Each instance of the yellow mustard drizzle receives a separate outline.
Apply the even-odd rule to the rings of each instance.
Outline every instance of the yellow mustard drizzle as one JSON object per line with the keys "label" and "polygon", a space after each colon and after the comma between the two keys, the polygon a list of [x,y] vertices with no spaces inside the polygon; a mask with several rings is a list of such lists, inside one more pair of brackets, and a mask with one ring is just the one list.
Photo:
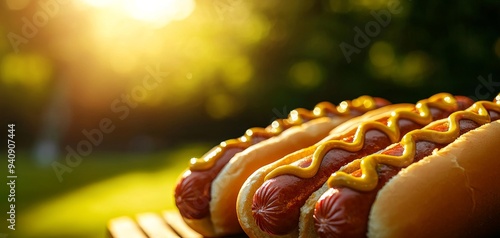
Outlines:
{"label": "yellow mustard drizzle", "polygon": [[439,121],[439,123],[448,123],[448,130],[443,132],[427,129],[437,125],[434,123],[419,130],[415,130],[408,133],[403,137],[400,143],[404,149],[403,154],[399,156],[380,154],[373,154],[362,159],[360,163],[360,167],[362,174],[360,178],[341,171],[333,173],[327,182],[329,187],[340,186],[349,187],[361,191],[371,191],[377,186],[378,180],[378,176],[376,169],[379,164],[384,164],[399,167],[406,167],[412,163],[416,151],[416,141],[424,140],[440,144],[449,144],[459,137],[460,129],[459,121],[463,119],[471,120],[481,125],[491,122],[490,121],[488,110],[494,110],[500,113],[500,93],[494,102],[483,101],[477,102],[465,111],[460,111],[452,113],[446,120],[446,122]]}
{"label": "yellow mustard drizzle", "polygon": [[425,125],[433,121],[432,115],[430,112],[430,106],[445,110],[453,108],[457,109],[458,105],[454,97],[447,93],[440,93],[420,101],[415,106],[417,112],[413,112],[413,109],[398,109],[393,111],[388,119],[386,124],[376,121],[366,121],[360,124],[357,129],[352,143],[346,142],[342,140],[331,140],[323,143],[313,152],[311,164],[307,167],[301,167],[293,164],[283,165],[276,168],[266,175],[265,180],[273,178],[277,176],[286,174],[293,175],[302,178],[312,178],[318,171],[323,159],[327,152],[333,149],[342,149],[351,152],[359,151],[363,146],[366,133],[372,129],[376,129],[386,134],[393,144],[400,139],[400,130],[398,124],[399,119],[408,119],[420,124]]}
{"label": "yellow mustard drizzle", "polygon": [[266,128],[259,128],[257,127],[248,129],[244,135],[239,138],[227,140],[222,142],[200,158],[192,158],[190,161],[190,170],[193,171],[207,170],[214,166],[215,162],[220,159],[224,152],[225,151],[231,148],[247,148],[252,145],[252,139],[260,135],[267,137],[277,136],[290,127],[299,125],[309,120],[329,116],[329,114],[340,116],[346,116],[350,114],[352,109],[364,112],[375,109],[376,107],[376,103],[374,98],[369,96],[361,96],[351,101],[347,100],[342,102],[337,106],[327,102],[318,103],[312,111],[301,108],[296,109],[290,112],[288,118],[284,119],[278,119],[272,122],[272,124]]}

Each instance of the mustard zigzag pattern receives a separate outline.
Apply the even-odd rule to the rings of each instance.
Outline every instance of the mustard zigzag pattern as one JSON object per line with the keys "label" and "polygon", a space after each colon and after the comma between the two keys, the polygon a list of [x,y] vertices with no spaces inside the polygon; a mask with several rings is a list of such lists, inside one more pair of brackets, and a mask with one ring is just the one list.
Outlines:
{"label": "mustard zigzag pattern", "polygon": [[[379,164],[389,165],[399,167],[406,167],[412,163],[415,154],[416,146],[416,142],[423,140],[441,144],[448,144],[452,142],[460,136],[460,128],[459,121],[463,119],[471,120],[481,125],[491,122],[488,110],[494,110],[500,113],[500,93],[496,98],[495,102],[484,101],[476,102],[466,110],[452,113],[449,117],[431,124],[421,129],[412,131],[406,134],[402,139],[400,143],[404,149],[403,154],[399,156],[380,154],[372,154],[362,159],[360,163],[360,167],[362,174],[360,178],[347,173],[340,171],[332,174],[328,181],[329,187],[340,186],[349,187],[361,191],[371,191],[377,186],[378,180],[378,176],[376,169]],[[432,130],[432,128],[443,123],[448,123],[448,130],[443,132]]]}
{"label": "mustard zigzag pattern", "polygon": [[398,126],[399,119],[408,119],[420,124],[425,125],[433,121],[432,115],[429,107],[434,107],[446,110],[457,110],[458,106],[456,99],[451,94],[445,93],[440,93],[420,101],[415,106],[416,112],[412,109],[398,109],[393,111],[388,119],[386,124],[376,121],[366,121],[359,125],[355,133],[353,142],[352,143],[341,140],[333,140],[327,141],[319,145],[313,154],[311,165],[303,168],[292,164],[284,165],[278,167],[271,171],[264,179],[267,180],[280,175],[288,174],[303,178],[312,178],[318,171],[322,161],[327,152],[333,149],[342,149],[351,152],[360,151],[364,144],[365,136],[368,130],[376,129],[386,134],[390,139],[392,143],[399,141],[400,135],[400,130]]}
{"label": "mustard zigzag pattern", "polygon": [[242,137],[228,140],[222,142],[200,158],[192,158],[190,161],[190,170],[195,171],[206,170],[212,167],[225,151],[231,148],[247,148],[253,144],[253,138],[260,135],[261,136],[270,137],[277,136],[290,127],[299,125],[305,122],[305,121],[328,116],[330,113],[339,116],[346,116],[350,114],[352,109],[354,109],[365,112],[376,108],[376,103],[374,98],[369,96],[361,96],[351,101],[347,100],[342,102],[337,106],[328,102],[324,102],[318,103],[312,111],[302,108],[298,108],[291,111],[286,119],[278,119],[273,121],[271,125],[265,128],[261,128],[257,127],[248,129]]}

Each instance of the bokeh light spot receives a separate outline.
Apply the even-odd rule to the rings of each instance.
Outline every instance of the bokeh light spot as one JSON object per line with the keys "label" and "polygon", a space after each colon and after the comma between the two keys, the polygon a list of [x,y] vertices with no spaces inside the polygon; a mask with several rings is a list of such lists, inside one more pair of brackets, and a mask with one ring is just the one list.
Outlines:
{"label": "bokeh light spot", "polygon": [[386,42],[382,41],[377,41],[379,42],[374,43],[370,49],[369,53],[370,61],[374,66],[379,67],[385,67],[391,65],[394,61],[394,52],[392,46]]}
{"label": "bokeh light spot", "polygon": [[27,87],[34,89],[42,90],[43,88],[48,82],[52,73],[52,64],[45,58],[36,54],[9,54],[3,57],[0,67],[0,74],[3,81],[7,84],[21,84]]}
{"label": "bokeh light spot", "polygon": [[[200,83],[201,77],[192,76],[194,74],[190,72],[185,74],[183,80],[172,80],[165,86],[168,87],[171,92],[169,96],[172,98],[175,98],[175,100],[170,100],[176,103],[184,103],[197,97],[198,90],[202,87]],[[173,87],[176,90],[172,90]]]}
{"label": "bokeh light spot", "polygon": [[270,24],[268,20],[262,17],[255,16],[257,17],[251,17],[245,21],[245,28],[246,30],[242,32],[249,43],[253,43],[258,42],[262,39],[266,37],[268,35],[270,28]]}
{"label": "bokeh light spot", "polygon": [[212,118],[217,119],[222,119],[232,115],[236,110],[238,105],[234,99],[230,96],[226,94],[218,93],[220,94],[215,94],[210,96],[207,101],[206,104],[206,108],[207,112]]}
{"label": "bokeh light spot", "polygon": [[323,77],[321,69],[315,62],[311,61],[304,61],[296,63],[292,66],[289,72],[293,85],[298,88],[315,88],[320,84],[323,79]]}
{"label": "bokeh light spot", "polygon": [[417,85],[423,82],[424,76],[428,74],[430,63],[429,65],[430,60],[428,56],[422,52],[416,51],[408,54],[403,60],[400,67],[400,72],[398,79],[399,83],[405,84],[409,86]]}
{"label": "bokeh light spot", "polygon": [[228,62],[226,67],[224,68],[225,80],[225,84],[231,89],[235,90],[239,89],[247,83],[253,75],[253,70],[252,65],[249,61],[247,57],[240,56]]}

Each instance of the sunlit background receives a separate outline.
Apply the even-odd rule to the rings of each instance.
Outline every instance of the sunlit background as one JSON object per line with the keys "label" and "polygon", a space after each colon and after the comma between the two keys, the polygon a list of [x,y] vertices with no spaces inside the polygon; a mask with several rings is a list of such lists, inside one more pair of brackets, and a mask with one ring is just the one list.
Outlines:
{"label": "sunlit background", "polygon": [[[202,155],[210,147],[225,139],[239,137],[249,127],[266,125],[297,107],[313,108],[316,103],[325,100],[335,103],[365,94],[384,97],[394,102],[412,102],[442,91],[490,100],[500,89],[500,3],[496,1],[454,1],[320,0],[314,1],[184,0],[3,0],[0,9],[0,122],[5,128],[8,123],[16,123],[17,230],[12,232],[7,229],[6,219],[2,218],[0,233],[18,237],[104,237],[106,221],[116,216],[173,209],[172,191],[176,178],[186,166],[189,158]],[[1,189],[2,215],[8,210],[7,189]],[[72,150],[80,154],[81,160],[68,166],[67,159]],[[1,170],[6,173],[7,163],[4,159]]]}

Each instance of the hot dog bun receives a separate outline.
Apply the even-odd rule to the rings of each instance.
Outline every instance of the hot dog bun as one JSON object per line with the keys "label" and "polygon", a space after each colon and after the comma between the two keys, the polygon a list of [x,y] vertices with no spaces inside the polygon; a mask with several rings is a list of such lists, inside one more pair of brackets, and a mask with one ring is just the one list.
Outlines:
{"label": "hot dog bun", "polygon": [[409,109],[414,108],[414,104],[395,104],[371,111],[361,116],[352,119],[338,126],[330,132],[330,135],[314,145],[294,152],[274,162],[259,168],[250,176],[246,180],[238,194],[237,207],[238,219],[245,233],[251,237],[297,237],[298,233],[294,232],[283,236],[272,236],[260,230],[252,216],[252,202],[253,196],[258,188],[264,183],[264,179],[271,171],[280,166],[290,164],[313,153],[317,147],[325,141],[342,138],[345,133],[356,129],[360,123],[369,120],[375,121],[388,116],[396,109]]}
{"label": "hot dog bun", "polygon": [[451,144],[403,170],[386,184],[379,192],[370,214],[368,232],[368,237],[481,237],[499,231],[500,217],[500,184],[498,177],[500,166],[500,121],[495,121],[480,127],[461,136]]}
{"label": "hot dog bun", "polygon": [[[395,105],[377,110],[387,112],[379,114],[380,117],[364,118],[362,116],[353,120],[359,123],[355,126],[351,125],[352,130],[345,130],[336,137],[331,137],[315,145],[287,156],[258,170],[248,178],[240,192],[238,199],[238,216],[245,232],[252,237],[297,237],[301,231],[308,227],[301,226],[301,221],[308,218],[301,216],[308,214],[312,218],[311,210],[304,210],[305,204],[311,204],[314,208],[314,202],[308,203],[307,199],[317,190],[323,191],[322,185],[332,173],[355,159],[374,153],[398,141],[407,133],[415,129],[421,128],[434,120],[444,118],[456,111],[465,109],[472,104],[472,100],[464,97],[442,93],[420,101],[416,104],[406,108],[399,108]],[[304,237],[311,237],[306,233]]]}
{"label": "hot dog bun", "polygon": [[[176,202],[185,222],[195,230],[205,236],[214,237],[242,233],[235,210],[237,194],[245,179],[255,170],[294,151],[311,145],[328,135],[333,128],[355,116],[391,103],[384,99],[362,96],[354,100],[342,102],[338,107],[324,102],[317,105],[313,112],[302,109],[297,109],[291,112],[288,119],[276,121],[267,128],[258,128],[248,131],[243,137],[226,141],[215,147],[200,159],[195,159],[191,167],[182,174],[175,191]],[[218,165],[218,170],[210,170]]]}
{"label": "hot dog bun", "polygon": [[[479,101],[466,110],[455,112],[445,119],[436,121],[421,129],[410,132],[400,141],[375,154],[370,155],[347,165],[338,172],[332,174],[327,186],[323,186],[322,190],[328,189],[315,205],[314,217],[317,233],[312,228],[311,216],[304,218],[305,224],[301,236],[313,237],[319,234],[323,237],[358,237],[366,235],[372,237],[490,237],[500,234],[500,186],[496,179],[497,171],[500,167],[500,94],[494,102]],[[318,198],[317,193],[308,203],[309,209],[314,200]]]}
{"label": "hot dog bun", "polygon": [[242,233],[237,217],[236,210],[236,201],[239,190],[248,176],[254,171],[263,166],[291,152],[313,144],[328,135],[328,132],[337,125],[346,120],[346,118],[319,118],[287,130],[281,134],[259,143],[235,155],[216,177],[212,184],[211,193],[212,197],[210,203],[210,219],[199,220],[189,219],[184,219],[195,226],[204,227],[204,234],[215,236]]}

